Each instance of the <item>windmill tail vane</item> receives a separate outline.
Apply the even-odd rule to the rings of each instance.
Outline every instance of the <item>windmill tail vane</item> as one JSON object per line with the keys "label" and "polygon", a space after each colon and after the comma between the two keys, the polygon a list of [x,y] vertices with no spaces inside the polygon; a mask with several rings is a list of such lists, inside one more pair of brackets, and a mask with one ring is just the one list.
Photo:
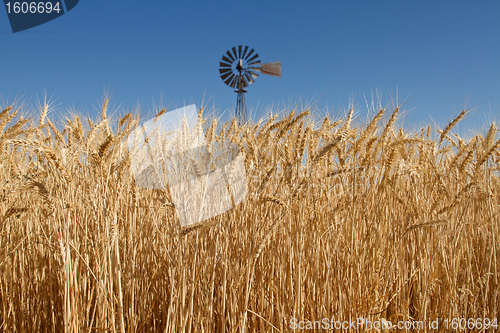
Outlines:
{"label": "windmill tail vane", "polygon": [[226,85],[236,89],[237,96],[236,117],[240,125],[246,123],[247,117],[245,98],[245,88],[252,84],[259,75],[259,73],[274,76],[281,77],[281,62],[275,62],[262,64],[257,53],[252,48],[249,52],[249,47],[240,45],[227,51],[222,57],[219,70],[221,78]]}

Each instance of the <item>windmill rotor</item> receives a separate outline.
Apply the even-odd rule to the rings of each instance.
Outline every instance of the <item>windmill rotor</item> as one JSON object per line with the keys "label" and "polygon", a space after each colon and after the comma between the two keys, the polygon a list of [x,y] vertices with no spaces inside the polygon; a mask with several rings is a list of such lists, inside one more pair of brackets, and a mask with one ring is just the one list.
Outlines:
{"label": "windmill rotor", "polygon": [[232,88],[238,89],[234,92],[238,93],[236,114],[240,122],[246,122],[246,109],[244,97],[245,88],[254,83],[259,74],[263,74],[281,77],[281,62],[265,63],[262,65],[258,55],[253,48],[251,49],[247,46],[240,45],[229,50],[222,56],[219,69],[220,76],[223,82]]}
{"label": "windmill rotor", "polygon": [[249,46],[244,47],[240,45],[238,48],[234,47],[226,52],[221,61],[219,70],[221,78],[225,84],[233,88],[240,90],[249,86],[259,74],[261,68],[254,66],[260,64],[260,60],[258,60],[258,55],[252,48],[249,52]]}

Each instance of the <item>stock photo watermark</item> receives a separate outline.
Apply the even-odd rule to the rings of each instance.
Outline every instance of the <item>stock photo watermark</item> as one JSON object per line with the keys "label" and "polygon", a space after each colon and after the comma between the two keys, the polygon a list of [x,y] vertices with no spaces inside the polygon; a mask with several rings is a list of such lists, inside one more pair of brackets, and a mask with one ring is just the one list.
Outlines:
{"label": "stock photo watermark", "polygon": [[407,330],[438,330],[442,329],[463,330],[498,330],[498,322],[497,318],[492,319],[486,318],[451,318],[439,318],[432,320],[421,321],[413,320],[409,320],[393,322],[385,319],[381,319],[371,320],[367,318],[359,318],[347,320],[341,320],[333,318],[323,318],[319,320],[300,320],[296,318],[290,318],[289,327],[293,330],[315,330],[319,329],[330,330],[386,330],[390,329]]}
{"label": "stock photo watermark", "polygon": [[30,1],[19,1],[3,0],[12,31],[14,33],[26,30],[43,24],[53,20],[63,15],[73,9],[78,4],[79,0],[60,0]]}

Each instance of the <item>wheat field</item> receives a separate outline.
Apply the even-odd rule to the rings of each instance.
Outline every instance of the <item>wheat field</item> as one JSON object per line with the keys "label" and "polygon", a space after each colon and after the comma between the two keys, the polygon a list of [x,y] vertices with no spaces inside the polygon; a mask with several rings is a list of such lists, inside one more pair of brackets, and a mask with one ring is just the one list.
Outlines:
{"label": "wheat field", "polygon": [[[99,122],[75,116],[59,127],[49,119],[48,105],[43,105],[37,118],[21,117],[21,107],[13,105],[0,112],[0,332],[291,332],[291,320],[316,321],[322,318],[386,320],[415,320],[426,322],[440,318],[500,318],[499,254],[500,140],[496,140],[497,128],[493,122],[488,131],[464,140],[454,133],[455,126],[468,113],[464,110],[444,128],[427,127],[411,132],[397,125],[401,115],[400,107],[376,109],[369,121],[359,121],[352,109],[339,119],[315,119],[308,108],[283,110],[255,123],[239,126],[235,120],[224,125],[207,119],[204,125],[207,142],[235,142],[243,152],[248,183],[247,199],[228,212],[187,228],[180,228],[169,190],[149,190],[138,187],[130,173],[130,158],[122,143],[138,124],[138,115],[129,114],[119,119],[108,118],[108,102],[104,102]],[[310,332],[323,332],[323,328],[313,327]]]}

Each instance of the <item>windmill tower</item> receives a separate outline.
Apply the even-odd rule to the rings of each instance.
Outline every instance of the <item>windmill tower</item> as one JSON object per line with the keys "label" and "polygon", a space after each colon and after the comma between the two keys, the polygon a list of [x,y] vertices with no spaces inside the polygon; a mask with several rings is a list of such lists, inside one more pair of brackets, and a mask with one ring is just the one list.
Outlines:
{"label": "windmill tower", "polygon": [[281,62],[277,62],[261,64],[258,54],[252,49],[248,52],[249,46],[241,46],[234,47],[226,52],[223,56],[221,61],[219,70],[221,78],[225,84],[232,88],[236,88],[235,92],[237,93],[236,116],[238,120],[239,124],[244,124],[247,120],[245,97],[246,92],[245,88],[252,84],[259,75],[259,73],[281,77]]}

